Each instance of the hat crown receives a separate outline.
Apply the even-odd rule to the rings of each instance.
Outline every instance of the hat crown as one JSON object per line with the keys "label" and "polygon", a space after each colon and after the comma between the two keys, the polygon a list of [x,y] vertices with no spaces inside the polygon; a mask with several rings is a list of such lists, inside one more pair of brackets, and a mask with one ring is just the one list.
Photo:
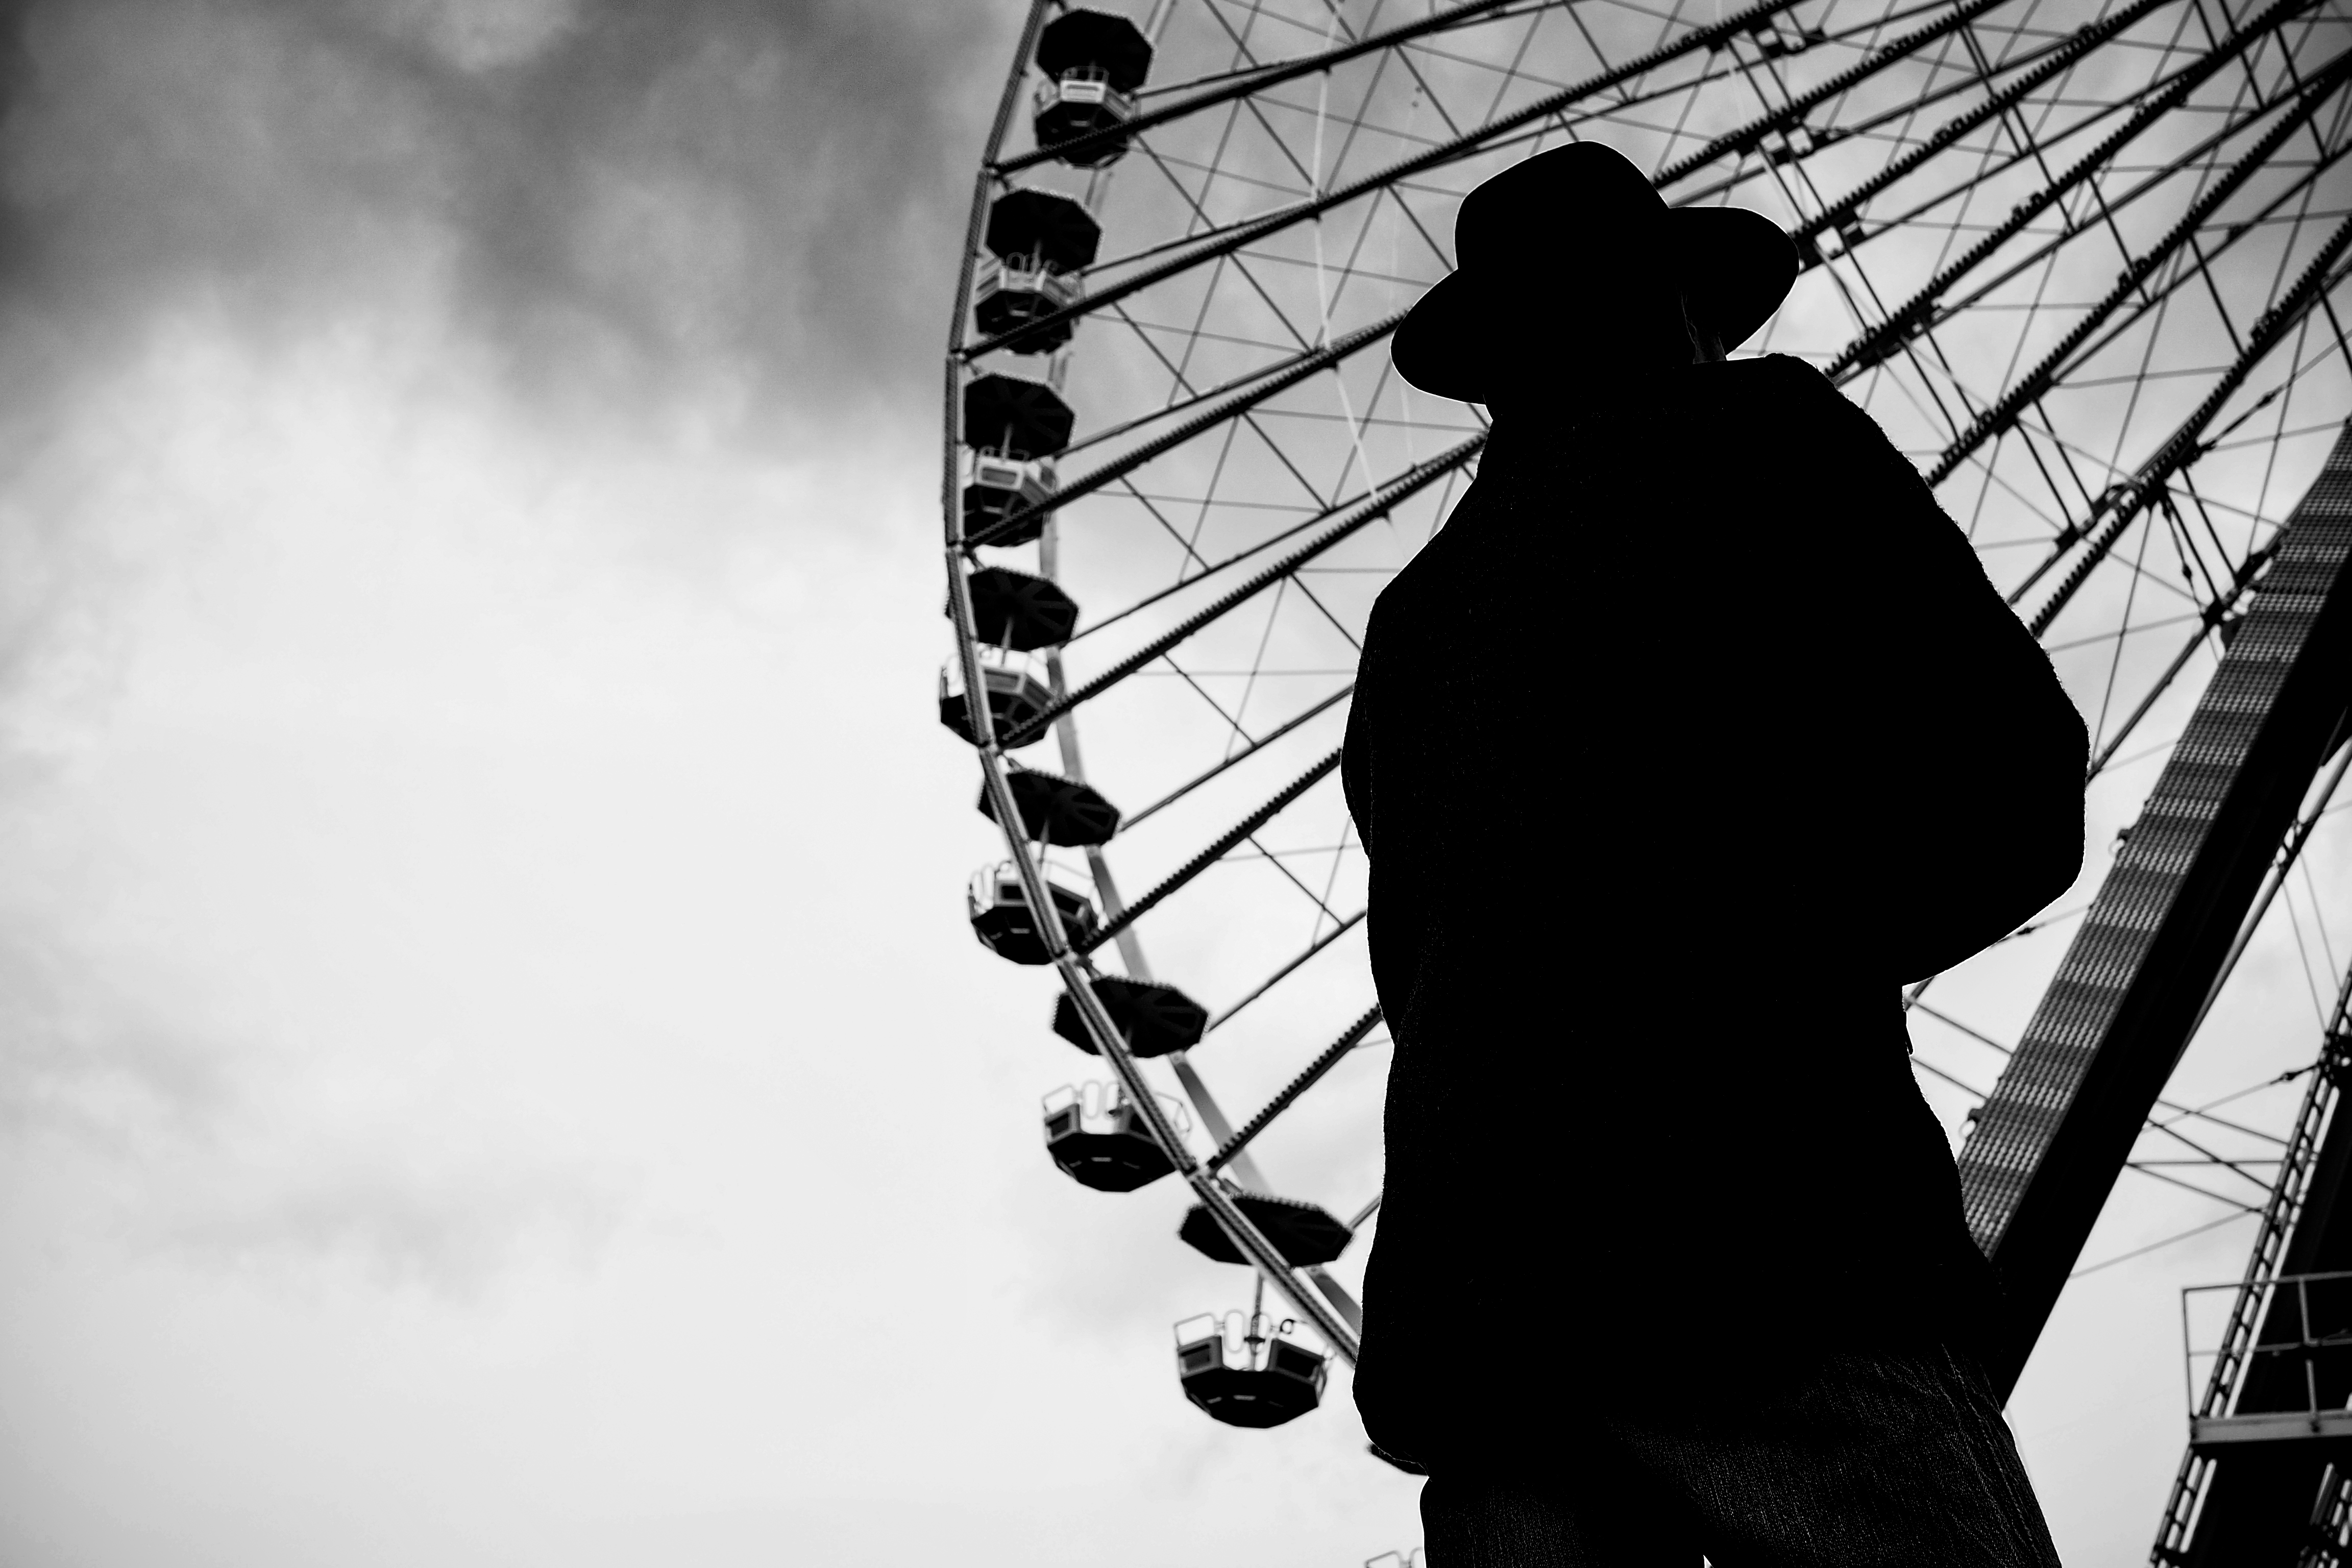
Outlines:
{"label": "hat crown", "polygon": [[1595,374],[1659,359],[1657,351],[1675,345],[1687,354],[1693,325],[1729,350],[1763,325],[1785,298],[1798,273],[1798,254],[1787,233],[1763,214],[1735,206],[1668,206],[1633,162],[1600,143],[1576,142],[1538,154],[1494,176],[1463,198],[1454,227],[1457,269],[1431,287],[1396,330],[1391,357],[1402,379],[1423,391],[1480,402],[1538,369],[1549,374],[1572,362]]}
{"label": "hat crown", "polygon": [[1667,206],[1638,168],[1624,155],[1599,142],[1575,142],[1528,158],[1475,187],[1462,202],[1454,228],[1458,268],[1507,268],[1567,249],[1586,254],[1601,245],[1642,247],[1647,238],[1643,231],[1666,214]]}

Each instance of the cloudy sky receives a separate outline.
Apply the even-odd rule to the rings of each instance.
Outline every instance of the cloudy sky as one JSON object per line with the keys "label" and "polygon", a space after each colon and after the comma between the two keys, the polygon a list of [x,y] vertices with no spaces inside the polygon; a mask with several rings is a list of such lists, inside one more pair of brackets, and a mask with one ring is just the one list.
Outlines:
{"label": "cloudy sky", "polygon": [[[0,16],[0,1561],[14,1568],[670,1563],[1344,1565],[1416,1542],[1415,1483],[1364,1458],[1343,1383],[1322,1415],[1268,1435],[1218,1428],[1176,1397],[1165,1332],[1181,1312],[1234,1305],[1232,1276],[1168,1242],[1183,1199],[1171,1187],[1106,1204],[1040,1158],[1034,1103],[1070,1060],[1040,1027],[1038,984],[983,954],[962,924],[961,879],[989,850],[968,767],[929,711],[938,658],[935,369],[975,146],[1019,18],[1015,5],[723,0],[50,0]],[[2142,1554],[2178,1439],[2165,1292],[2128,1267],[2098,1278],[2126,1309],[2073,1298],[2074,1351],[2029,1379],[2018,1422],[2077,1564]]]}

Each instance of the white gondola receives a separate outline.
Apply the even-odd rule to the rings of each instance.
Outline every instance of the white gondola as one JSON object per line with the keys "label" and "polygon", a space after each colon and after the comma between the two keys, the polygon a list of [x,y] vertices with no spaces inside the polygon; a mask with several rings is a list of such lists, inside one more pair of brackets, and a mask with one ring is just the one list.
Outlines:
{"label": "white gondola", "polygon": [[[1045,660],[1034,655],[982,646],[974,649],[995,736],[1002,742],[1035,720],[1052,702],[1054,694]],[[950,660],[942,666],[939,682],[939,711],[941,723],[968,742],[977,743],[965,691],[961,661]],[[1024,736],[1013,743],[1026,746],[1045,738],[1048,731],[1040,729]]]}
{"label": "white gondola", "polygon": [[1292,1320],[1275,1321],[1263,1312],[1234,1311],[1220,1317],[1203,1314],[1175,1324],[1179,1376],[1188,1398],[1213,1417],[1229,1425],[1260,1428],[1281,1425],[1318,1407],[1328,1379],[1328,1352],[1312,1334]]}
{"label": "white gondola", "polygon": [[[1000,955],[1016,963],[1039,965],[1053,960],[1029,903],[1014,863],[1006,860],[976,871],[967,889],[970,921],[980,942]],[[1049,862],[1040,868],[1066,939],[1075,943],[1092,932],[1101,920],[1083,878]]]}
{"label": "white gondola", "polygon": [[[1056,484],[1054,465],[1049,461],[1022,461],[987,452],[975,452],[970,455],[967,479],[961,493],[966,537],[980,536],[1008,516],[1040,506],[1053,494]],[[1031,542],[1038,537],[1050,512],[1035,510],[1008,531],[986,538],[985,542],[1003,548]]]}
{"label": "white gondola", "polygon": [[[1038,85],[1034,100],[1034,122],[1038,142],[1045,145],[1125,124],[1134,118],[1139,108],[1134,95],[1118,89],[1105,72],[1096,68],[1083,68]],[[1080,166],[1096,167],[1114,161],[1126,151],[1126,139],[1114,137],[1066,160]]]}
{"label": "white gondola", "polygon": [[[974,319],[982,331],[992,335],[1007,332],[1077,302],[1085,291],[1077,277],[1056,269],[1034,254],[1000,259],[992,258],[982,262],[973,283]],[[1066,321],[1024,335],[1006,344],[1014,353],[1049,353],[1068,342],[1072,334],[1071,323]]]}
{"label": "white gondola", "polygon": [[[1089,1082],[1080,1086],[1064,1086],[1043,1098],[1043,1121],[1046,1148],[1058,1167],[1082,1184],[1100,1191],[1129,1192],[1165,1175],[1173,1168],[1138,1109],[1118,1082]],[[1171,1096],[1154,1095],[1162,1113],[1181,1138],[1190,1134],[1191,1120],[1184,1107]]]}
{"label": "white gondola", "polygon": [[[1034,59],[1047,79],[1037,89],[1033,126],[1039,144],[1045,146],[1125,126],[1137,116],[1137,93],[1146,83],[1154,53],[1152,44],[1129,18],[1112,13],[1076,7],[1063,13],[1041,30]],[[1093,169],[1112,163],[1127,150],[1129,137],[1115,134],[1059,154],[1066,163]]]}

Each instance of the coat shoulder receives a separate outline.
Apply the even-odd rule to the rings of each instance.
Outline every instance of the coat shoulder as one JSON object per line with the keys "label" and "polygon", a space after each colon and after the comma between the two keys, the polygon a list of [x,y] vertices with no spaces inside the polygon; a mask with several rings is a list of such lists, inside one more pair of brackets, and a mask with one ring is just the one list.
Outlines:
{"label": "coat shoulder", "polygon": [[1750,382],[1791,387],[1801,386],[1834,395],[1834,386],[1819,369],[1802,360],[1789,354],[1774,353],[1722,362],[1725,371]]}
{"label": "coat shoulder", "polygon": [[1848,463],[1853,471],[1877,474],[1881,479],[1925,494],[1911,461],[1902,456],[1874,417],[1843,394],[1816,366],[1790,356],[1776,354],[1723,363],[1723,383],[1740,422],[1769,445],[1808,453],[1811,460]]}
{"label": "coat shoulder", "polygon": [[1710,369],[1732,397],[1765,407],[1781,418],[1820,417],[1825,411],[1843,421],[1868,419],[1818,368],[1791,355],[1775,354],[1727,362]]}

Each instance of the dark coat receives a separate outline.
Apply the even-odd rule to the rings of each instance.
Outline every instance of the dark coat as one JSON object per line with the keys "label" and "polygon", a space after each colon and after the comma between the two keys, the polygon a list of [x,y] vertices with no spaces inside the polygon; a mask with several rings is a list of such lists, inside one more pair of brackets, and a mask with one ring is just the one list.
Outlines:
{"label": "dark coat", "polygon": [[2085,731],[2041,650],[1990,587],[1966,541],[1874,424],[1801,361],[1777,356],[1627,377],[1606,399],[1500,416],[1476,480],[1438,535],[1382,594],[1370,618],[1344,757],[1348,799],[1371,861],[1371,962],[1396,1047],[1386,1104],[1386,1194],[1368,1276],[1357,1400],[1377,1446],[1425,1466],[1530,1440],[1593,1402],[1761,1384],[1828,1345],[1964,1332],[1983,1306],[1987,1270],[1965,1230],[1946,1139],[1911,1079],[1898,986],[1964,960],[2063,892],[2080,866]]}

